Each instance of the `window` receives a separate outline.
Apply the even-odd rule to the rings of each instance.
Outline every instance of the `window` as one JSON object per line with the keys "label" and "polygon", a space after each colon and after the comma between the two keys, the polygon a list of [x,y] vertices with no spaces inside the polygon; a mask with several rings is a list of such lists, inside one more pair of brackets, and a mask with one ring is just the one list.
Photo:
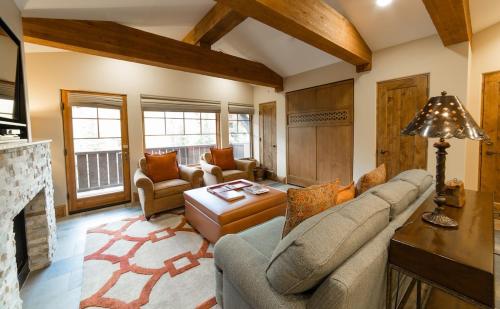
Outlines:
{"label": "window", "polygon": [[120,151],[122,147],[121,142],[121,120],[120,109],[86,106],[72,106],[72,125],[73,131],[74,153],[81,153],[111,151]]}
{"label": "window", "polygon": [[229,114],[229,142],[233,148],[235,158],[247,158],[252,157],[252,118],[251,114]]}
{"label": "window", "polygon": [[184,164],[193,164],[198,163],[201,154],[205,152],[209,152],[211,147],[216,147],[217,143],[218,123],[217,113],[188,112],[143,111],[144,119],[145,147],[147,152],[154,153],[161,153],[177,150],[179,163]]}

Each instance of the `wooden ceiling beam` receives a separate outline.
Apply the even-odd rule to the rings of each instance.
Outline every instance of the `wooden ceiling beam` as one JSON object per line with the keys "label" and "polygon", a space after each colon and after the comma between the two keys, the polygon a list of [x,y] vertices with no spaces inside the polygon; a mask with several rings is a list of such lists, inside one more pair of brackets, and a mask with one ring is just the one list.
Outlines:
{"label": "wooden ceiling beam", "polygon": [[220,3],[217,3],[182,40],[186,43],[208,47],[212,45],[246,19],[246,17],[241,15],[228,7]]}
{"label": "wooden ceiling beam", "polygon": [[168,38],[112,22],[104,21],[93,21],[35,18],[23,18],[24,41],[32,43],[84,53],[161,67],[223,78],[271,87],[280,92],[283,88],[283,78],[262,64]]}
{"label": "wooden ceiling beam", "polygon": [[250,17],[313,46],[347,62],[357,66],[358,72],[369,70],[371,66],[372,52],[355,27],[343,16],[322,0],[216,0],[233,9],[242,15]]}
{"label": "wooden ceiling beam", "polygon": [[469,0],[422,0],[431,18],[444,45],[447,46],[463,42],[470,41],[472,37],[471,22],[469,6]]}

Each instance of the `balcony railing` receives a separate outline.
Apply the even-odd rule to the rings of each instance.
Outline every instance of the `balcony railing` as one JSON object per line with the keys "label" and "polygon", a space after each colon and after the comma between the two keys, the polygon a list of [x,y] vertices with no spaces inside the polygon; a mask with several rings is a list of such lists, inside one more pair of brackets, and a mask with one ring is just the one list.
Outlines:
{"label": "balcony railing", "polygon": [[[177,157],[180,164],[186,165],[190,165],[199,163],[200,157],[204,152],[210,152],[210,148],[216,147],[216,145],[194,145],[192,146],[180,146],[174,147],[154,148],[146,149],[147,152],[152,153],[159,154],[172,151],[177,151]],[[234,156],[238,158],[244,157],[245,144],[232,144]]]}
{"label": "balcony railing", "polygon": [[122,156],[122,152],[119,150],[113,150],[111,151],[104,151],[82,152],[75,153],[76,176],[77,192],[85,192],[95,190],[99,190],[112,187],[123,186]]}
{"label": "balcony railing", "polygon": [[[122,152],[118,150],[112,150],[110,151],[103,151],[81,152],[75,153],[76,176],[77,192],[79,193],[121,186],[123,186]],[[158,154],[173,151],[177,151],[179,164],[190,165],[198,163],[202,154],[209,151],[216,145],[194,145],[192,146],[186,146],[155,148],[147,149],[146,152]],[[245,153],[245,144],[233,144],[232,147],[236,158],[244,157]]]}

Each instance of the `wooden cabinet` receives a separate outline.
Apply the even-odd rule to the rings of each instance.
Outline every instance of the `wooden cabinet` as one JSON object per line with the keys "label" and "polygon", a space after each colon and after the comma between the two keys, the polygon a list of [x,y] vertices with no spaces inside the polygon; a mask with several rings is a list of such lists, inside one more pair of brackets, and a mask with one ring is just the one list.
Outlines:
{"label": "wooden cabinet", "polygon": [[289,183],[304,186],[328,182],[339,178],[344,185],[352,181],[353,157],[353,93],[354,87],[353,80],[348,80],[331,84],[290,92],[286,94],[287,118],[287,179]]}

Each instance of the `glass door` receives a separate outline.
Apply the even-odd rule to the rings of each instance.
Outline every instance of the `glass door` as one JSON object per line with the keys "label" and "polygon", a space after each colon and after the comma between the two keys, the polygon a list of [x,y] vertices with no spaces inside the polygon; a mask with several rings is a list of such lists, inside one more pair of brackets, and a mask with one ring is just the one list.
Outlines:
{"label": "glass door", "polygon": [[107,94],[77,91],[62,90],[65,148],[68,200],[70,213],[82,211],[104,206],[130,201],[130,186],[128,148],[128,140],[126,96],[122,95]]}

